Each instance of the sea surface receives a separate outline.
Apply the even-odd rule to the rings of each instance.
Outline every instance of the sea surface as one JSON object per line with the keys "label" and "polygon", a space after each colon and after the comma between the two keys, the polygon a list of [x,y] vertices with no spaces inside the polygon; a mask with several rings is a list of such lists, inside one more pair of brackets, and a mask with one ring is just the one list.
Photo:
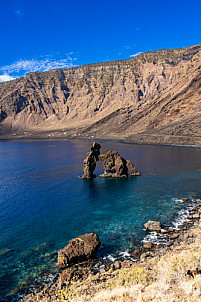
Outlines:
{"label": "sea surface", "polygon": [[[149,220],[159,220],[167,227],[177,223],[186,212],[187,204],[181,202],[182,196],[197,201],[201,196],[201,148],[174,147],[125,144],[113,141],[98,141],[102,146],[101,150],[107,149],[118,151],[123,157],[132,161],[137,169],[143,175],[124,179],[111,179],[97,178],[90,180],[81,179],[83,160],[91,145],[91,140],[70,140],[62,141],[57,140],[53,141],[0,141],[0,283],[0,300],[9,299],[10,295],[23,292],[28,288],[33,288],[40,282],[49,281],[56,271],[55,265],[57,257],[56,251],[66,245],[70,239],[88,232],[94,232],[98,234],[102,243],[98,257],[112,259],[120,255],[129,255],[139,243],[146,239],[146,233],[143,229],[143,224]],[[99,174],[103,172],[102,166],[99,162],[95,173]]]}

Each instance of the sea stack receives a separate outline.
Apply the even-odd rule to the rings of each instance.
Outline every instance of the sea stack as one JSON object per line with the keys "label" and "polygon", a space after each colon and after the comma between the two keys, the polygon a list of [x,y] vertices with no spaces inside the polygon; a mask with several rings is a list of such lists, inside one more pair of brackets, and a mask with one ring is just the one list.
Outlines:
{"label": "sea stack", "polygon": [[95,177],[94,173],[93,173],[96,167],[96,163],[99,159],[101,145],[97,143],[95,141],[90,149],[92,150],[87,154],[87,155],[85,159],[84,158],[83,167],[83,174],[82,178],[87,178],[89,179]]}
{"label": "sea stack", "polygon": [[132,176],[136,176],[140,175],[140,173],[136,171],[135,167],[133,165],[130,160],[126,160],[122,157],[120,156],[118,152],[114,151],[105,150],[102,155],[99,156],[99,160],[103,163],[104,170],[104,174],[98,176],[103,177],[111,177],[116,178],[127,177],[129,173]]}
{"label": "sea stack", "polygon": [[94,142],[91,148],[90,147],[91,151],[89,152],[84,160],[83,165],[83,174],[82,178],[86,178],[88,179],[96,177],[97,176],[93,173],[96,167],[96,163],[97,161],[101,161],[103,165],[104,170],[103,174],[99,175],[99,177],[109,177],[116,178],[127,177],[128,175],[133,176],[139,176],[140,174],[135,168],[133,164],[132,164],[130,160],[127,160],[120,156],[120,154],[116,151],[105,150],[100,156],[100,151],[101,147],[99,143]]}

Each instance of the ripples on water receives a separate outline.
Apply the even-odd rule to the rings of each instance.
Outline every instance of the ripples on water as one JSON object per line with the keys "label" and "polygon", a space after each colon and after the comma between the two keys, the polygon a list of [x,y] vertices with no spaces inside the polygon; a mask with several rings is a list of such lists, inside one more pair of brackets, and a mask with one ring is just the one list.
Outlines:
{"label": "ripples on water", "polygon": [[[122,156],[131,160],[142,174],[140,177],[124,179],[108,179],[98,178],[91,180],[84,180],[77,177],[82,174],[82,161],[89,149],[91,141],[71,141],[56,141],[0,142],[0,263],[1,267],[0,276],[0,299],[10,293],[18,292],[36,283],[36,276],[39,283],[43,279],[49,280],[49,273],[55,273],[56,251],[66,245],[70,239],[88,232],[96,232],[103,243],[98,256],[116,257],[114,256],[131,252],[144,238],[143,224],[148,220],[159,220],[166,226],[170,226],[185,209],[186,205],[177,201],[183,197],[194,199],[199,198],[201,169],[200,168],[201,148],[189,148],[129,145],[108,141],[101,141],[102,149],[117,150]],[[103,171],[100,162],[97,166],[97,175]]]}

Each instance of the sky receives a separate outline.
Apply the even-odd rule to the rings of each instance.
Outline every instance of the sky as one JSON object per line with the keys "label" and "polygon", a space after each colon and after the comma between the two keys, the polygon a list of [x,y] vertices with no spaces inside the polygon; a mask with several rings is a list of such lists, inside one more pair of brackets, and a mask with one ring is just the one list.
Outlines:
{"label": "sky", "polygon": [[1,0],[0,9],[0,82],[7,81],[27,74],[33,71],[45,71],[57,68],[65,68],[92,63],[123,59],[127,59],[140,53],[165,48],[174,48],[191,46],[201,43],[201,0],[184,1],[176,0],[163,1],[153,0],[100,0],[47,0]]}

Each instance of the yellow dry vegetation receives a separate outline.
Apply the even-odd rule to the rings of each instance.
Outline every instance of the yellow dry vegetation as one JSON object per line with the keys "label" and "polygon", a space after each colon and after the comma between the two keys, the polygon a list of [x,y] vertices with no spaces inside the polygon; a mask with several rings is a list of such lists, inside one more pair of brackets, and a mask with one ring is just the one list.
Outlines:
{"label": "yellow dry vegetation", "polygon": [[201,268],[201,232],[200,228],[192,230],[197,239],[194,243],[190,245],[183,243],[162,256],[158,256],[142,264],[142,263],[137,264],[134,268],[123,269],[115,271],[110,271],[99,277],[98,282],[96,276],[91,276],[88,282],[75,283],[65,290],[60,292],[61,300],[59,301],[88,302],[86,301],[95,302],[160,302],[158,301],[167,302],[192,302],[201,301],[201,275],[196,273],[191,277],[187,272],[189,270],[193,272]]}

